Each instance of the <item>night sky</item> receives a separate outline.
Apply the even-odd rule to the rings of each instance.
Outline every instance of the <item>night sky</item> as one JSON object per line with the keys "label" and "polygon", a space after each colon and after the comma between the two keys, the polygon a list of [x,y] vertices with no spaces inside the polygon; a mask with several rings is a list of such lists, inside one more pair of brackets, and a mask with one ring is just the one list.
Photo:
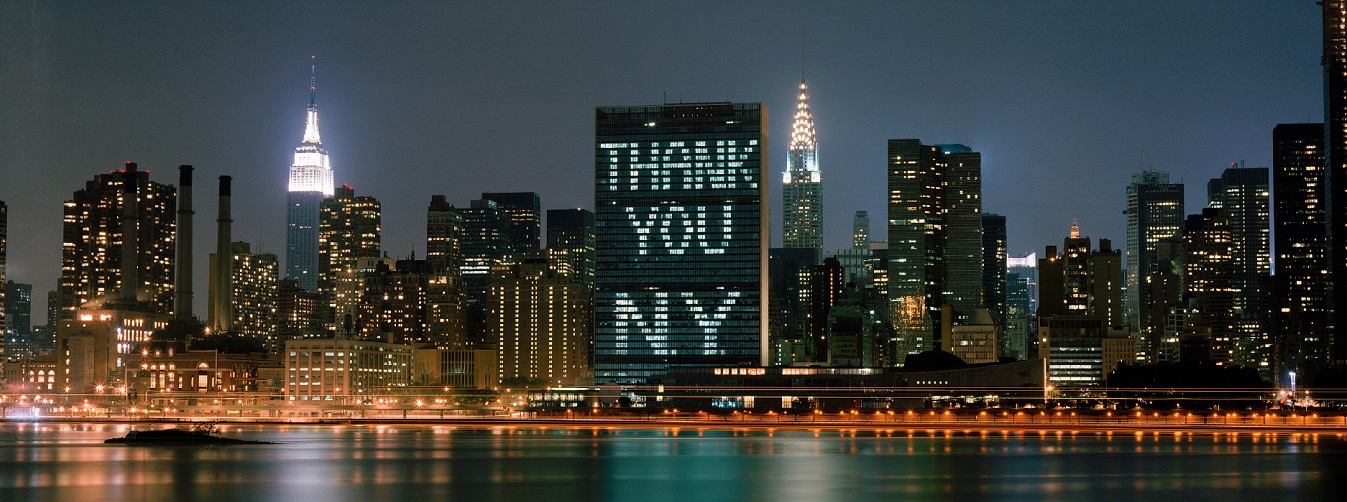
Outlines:
{"label": "night sky", "polygon": [[338,182],[383,202],[383,246],[390,256],[424,255],[425,208],[434,193],[462,207],[485,191],[537,191],[545,209],[593,206],[593,107],[707,101],[761,101],[769,108],[772,243],[780,243],[780,186],[796,87],[802,73],[810,85],[823,173],[826,249],[848,246],[853,211],[869,210],[877,239],[884,239],[885,139],[916,137],[928,143],[964,143],[983,154],[984,210],[1007,215],[1012,255],[1059,243],[1076,217],[1084,234],[1124,245],[1124,191],[1131,173],[1149,164],[1186,183],[1189,214],[1205,205],[1205,182],[1233,162],[1269,167],[1274,124],[1322,120],[1320,12],[1312,0],[1245,1],[607,2],[217,2],[134,2],[6,0],[0,3],[0,198],[9,204],[9,278],[34,284],[34,324],[44,323],[45,291],[55,288],[60,271],[61,203],[96,174],[135,160],[159,182],[177,183],[176,165],[196,165],[196,314],[205,317],[207,254],[213,250],[216,176],[234,176],[234,237],[284,257],[286,175],[303,130],[310,56],[317,54],[321,130]]}

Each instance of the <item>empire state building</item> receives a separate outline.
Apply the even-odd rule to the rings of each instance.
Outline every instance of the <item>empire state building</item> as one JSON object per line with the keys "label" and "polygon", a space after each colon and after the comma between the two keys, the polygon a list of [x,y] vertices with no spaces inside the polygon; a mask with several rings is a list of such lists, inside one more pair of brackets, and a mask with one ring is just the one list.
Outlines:
{"label": "empire state building", "polygon": [[310,94],[305,130],[302,141],[295,150],[293,163],[289,171],[289,183],[287,207],[287,232],[286,277],[296,281],[300,287],[308,291],[316,291],[319,260],[318,236],[319,212],[322,201],[334,195],[334,182],[328,154],[320,139],[316,101],[316,69],[311,65]]}

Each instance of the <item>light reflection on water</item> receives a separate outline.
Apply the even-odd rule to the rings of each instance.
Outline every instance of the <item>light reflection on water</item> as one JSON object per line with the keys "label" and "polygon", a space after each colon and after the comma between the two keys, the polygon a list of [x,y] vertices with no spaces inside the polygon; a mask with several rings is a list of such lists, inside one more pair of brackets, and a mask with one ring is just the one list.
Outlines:
{"label": "light reflection on water", "polygon": [[656,500],[661,499],[832,500],[857,496],[983,497],[1079,499],[1107,493],[1120,495],[1194,493],[1204,498],[1239,497],[1337,498],[1331,488],[1347,474],[1347,442],[1341,434],[1059,431],[975,429],[744,429],[572,427],[540,427],[223,425],[223,433],[232,437],[280,442],[284,444],[207,447],[134,447],[101,444],[104,439],[125,434],[130,426],[106,424],[34,424],[0,423],[0,492],[5,500],[258,500],[311,501],[428,499]]}

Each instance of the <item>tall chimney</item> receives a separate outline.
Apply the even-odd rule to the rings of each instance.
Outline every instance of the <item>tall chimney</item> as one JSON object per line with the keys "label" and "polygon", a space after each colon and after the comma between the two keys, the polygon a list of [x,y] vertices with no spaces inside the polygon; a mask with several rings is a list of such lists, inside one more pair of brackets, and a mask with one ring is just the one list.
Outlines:
{"label": "tall chimney", "polygon": [[127,162],[123,174],[122,197],[122,248],[120,278],[121,279],[120,298],[121,303],[128,305],[136,303],[139,282],[138,273],[138,199],[137,191],[138,179],[137,163]]}
{"label": "tall chimney", "polygon": [[175,283],[174,310],[175,318],[181,320],[192,320],[193,284],[193,247],[192,228],[194,213],[192,202],[192,165],[181,165],[178,193],[177,226],[175,266],[176,266]]}
{"label": "tall chimney", "polygon": [[232,329],[232,295],[233,291],[232,276],[233,263],[232,259],[231,210],[231,176],[219,176],[219,201],[217,223],[216,295],[215,314],[216,324],[215,328],[217,333],[226,333]]}

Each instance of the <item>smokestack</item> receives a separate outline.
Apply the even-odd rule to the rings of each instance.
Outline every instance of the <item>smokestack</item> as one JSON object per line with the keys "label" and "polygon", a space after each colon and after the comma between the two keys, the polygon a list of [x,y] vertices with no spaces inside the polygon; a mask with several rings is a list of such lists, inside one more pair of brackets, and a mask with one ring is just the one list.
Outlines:
{"label": "smokestack", "polygon": [[233,264],[232,257],[231,176],[219,176],[219,205],[217,221],[217,240],[216,281],[217,286],[215,310],[216,328],[217,333],[224,333],[232,330],[232,274]]}
{"label": "smokestack", "polygon": [[138,199],[137,191],[138,179],[137,163],[127,162],[123,171],[122,202],[122,248],[120,278],[121,279],[120,296],[121,303],[128,305],[136,303],[139,283],[138,272]]}
{"label": "smokestack", "polygon": [[193,246],[192,229],[194,214],[192,202],[192,165],[181,165],[178,192],[176,254],[175,261],[176,271],[174,288],[175,292],[174,309],[175,318],[181,320],[192,320],[193,284]]}

